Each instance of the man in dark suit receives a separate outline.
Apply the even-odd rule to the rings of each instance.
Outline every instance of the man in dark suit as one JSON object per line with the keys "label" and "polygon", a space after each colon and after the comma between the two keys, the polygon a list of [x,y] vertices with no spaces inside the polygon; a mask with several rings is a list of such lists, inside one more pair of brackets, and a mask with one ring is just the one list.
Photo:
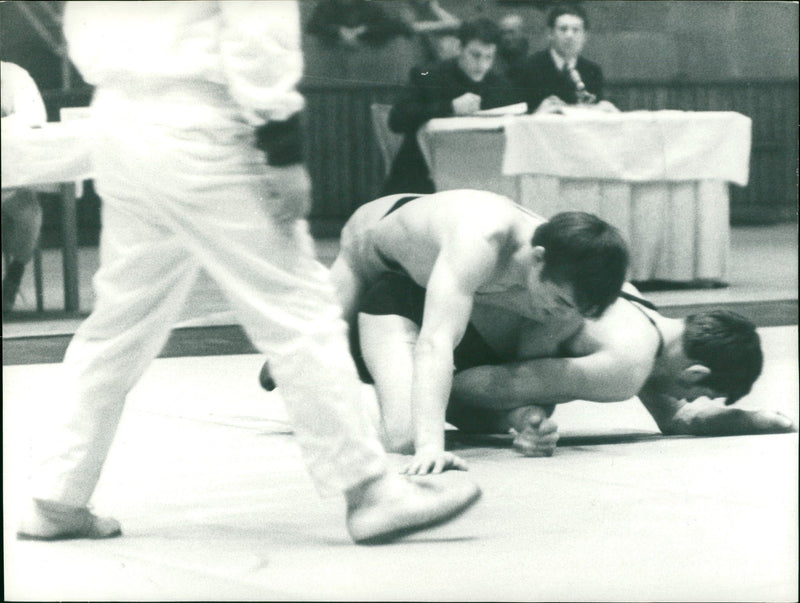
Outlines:
{"label": "man in dark suit", "polygon": [[549,48],[532,55],[520,73],[518,84],[524,91],[529,112],[548,113],[559,112],[565,104],[582,104],[608,110],[616,110],[611,103],[603,100],[603,74],[600,65],[580,56],[587,38],[588,21],[585,12],[578,4],[564,4],[551,10],[547,18]]}
{"label": "man in dark suit", "polygon": [[427,165],[416,138],[418,129],[433,118],[468,115],[482,109],[504,106],[517,100],[508,80],[492,70],[499,40],[499,28],[488,18],[463,23],[459,31],[461,50],[456,58],[440,62],[429,69],[422,70],[415,68],[411,73],[409,85],[392,108],[389,117],[390,130],[406,135],[384,185],[383,195],[398,193],[433,193],[435,189]]}

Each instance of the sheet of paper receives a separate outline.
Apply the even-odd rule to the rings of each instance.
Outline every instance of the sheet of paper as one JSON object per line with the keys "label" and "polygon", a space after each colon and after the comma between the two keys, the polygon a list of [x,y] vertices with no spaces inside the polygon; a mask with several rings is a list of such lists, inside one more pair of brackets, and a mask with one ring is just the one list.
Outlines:
{"label": "sheet of paper", "polygon": [[519,115],[525,114],[527,111],[527,103],[524,102],[490,109],[481,110],[473,114],[475,116],[488,116]]}

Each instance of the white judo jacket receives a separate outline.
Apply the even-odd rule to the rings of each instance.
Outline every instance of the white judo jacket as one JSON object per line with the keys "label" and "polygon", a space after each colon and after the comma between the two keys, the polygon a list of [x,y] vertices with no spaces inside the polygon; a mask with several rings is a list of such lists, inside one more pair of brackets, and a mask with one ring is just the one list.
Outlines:
{"label": "white judo jacket", "polygon": [[303,108],[304,100],[295,88],[302,75],[303,65],[297,3],[287,1],[234,1],[212,2],[194,0],[170,2],[69,2],[64,17],[64,33],[68,42],[70,56],[88,84],[105,88],[140,84],[136,80],[146,81],[169,80],[205,81],[226,87],[251,125],[259,125],[269,120],[284,120]]}

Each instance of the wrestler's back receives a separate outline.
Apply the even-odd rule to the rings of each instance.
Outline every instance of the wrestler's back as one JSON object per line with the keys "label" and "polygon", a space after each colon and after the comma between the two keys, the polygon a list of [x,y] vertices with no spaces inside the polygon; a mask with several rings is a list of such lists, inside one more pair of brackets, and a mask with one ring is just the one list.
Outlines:
{"label": "wrestler's back", "polygon": [[[380,255],[402,266],[419,285],[426,286],[434,264],[441,250],[443,241],[453,240],[457,237],[490,239],[495,236],[506,236],[519,231],[532,233],[545,219],[522,208],[507,198],[490,192],[469,190],[454,190],[423,196],[409,202],[376,222],[371,237],[372,243]],[[379,199],[381,210],[385,199]],[[387,203],[386,212],[394,203]]]}

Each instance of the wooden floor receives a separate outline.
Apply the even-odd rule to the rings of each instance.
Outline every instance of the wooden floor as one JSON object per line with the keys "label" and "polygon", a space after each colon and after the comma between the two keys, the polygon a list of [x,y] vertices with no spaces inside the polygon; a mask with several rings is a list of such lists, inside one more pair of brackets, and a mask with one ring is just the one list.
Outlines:
{"label": "wooden floor", "polygon": [[[115,444],[93,501],[96,510],[119,518],[126,536],[105,542],[32,543],[15,541],[13,535],[29,469],[33,438],[44,437],[38,418],[60,402],[55,377],[59,364],[4,366],[3,387],[4,528],[5,600],[227,600],[560,601],[795,601],[798,587],[798,434],[716,438],[662,437],[637,400],[607,405],[572,402],[555,413],[563,434],[555,456],[548,459],[519,458],[505,438],[471,438],[449,431],[448,445],[464,456],[485,494],[477,506],[456,522],[385,547],[352,546],[345,531],[343,501],[319,498],[305,472],[278,394],[261,392],[255,378],[262,359],[255,355],[159,358],[131,394]],[[741,406],[779,409],[798,422],[797,326],[760,328],[765,350],[765,372]]]}

